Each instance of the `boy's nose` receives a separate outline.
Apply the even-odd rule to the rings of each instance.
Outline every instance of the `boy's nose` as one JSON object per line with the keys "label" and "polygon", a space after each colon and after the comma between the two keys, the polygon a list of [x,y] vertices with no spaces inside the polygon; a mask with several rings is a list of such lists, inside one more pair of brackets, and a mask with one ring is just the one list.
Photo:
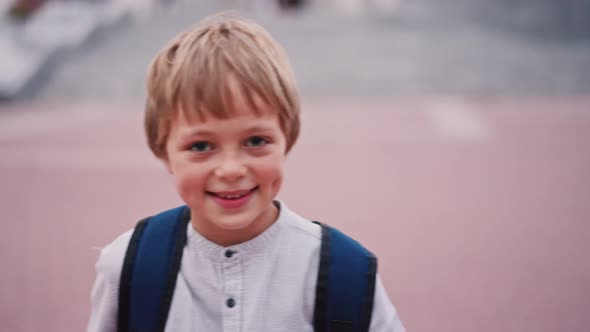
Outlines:
{"label": "boy's nose", "polygon": [[246,172],[246,168],[243,162],[241,162],[238,158],[230,157],[231,158],[226,158],[216,167],[215,172],[215,176],[228,181],[233,181],[241,178],[245,176]]}

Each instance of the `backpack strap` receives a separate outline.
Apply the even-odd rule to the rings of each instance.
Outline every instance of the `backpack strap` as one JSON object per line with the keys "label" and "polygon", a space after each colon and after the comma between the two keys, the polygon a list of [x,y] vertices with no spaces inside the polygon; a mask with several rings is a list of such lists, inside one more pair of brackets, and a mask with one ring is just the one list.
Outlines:
{"label": "backpack strap", "polygon": [[186,229],[190,216],[190,209],[185,205],[142,220],[137,225],[132,236],[125,256],[121,275],[119,291],[118,332],[151,332],[164,331],[182,257],[183,249],[186,243]]}
{"label": "backpack strap", "polygon": [[336,229],[318,222],[313,222],[322,226],[322,237],[319,269],[316,290],[316,298],[314,318],[314,332],[369,332],[373,303],[377,270],[377,257],[363,247],[357,242]]}

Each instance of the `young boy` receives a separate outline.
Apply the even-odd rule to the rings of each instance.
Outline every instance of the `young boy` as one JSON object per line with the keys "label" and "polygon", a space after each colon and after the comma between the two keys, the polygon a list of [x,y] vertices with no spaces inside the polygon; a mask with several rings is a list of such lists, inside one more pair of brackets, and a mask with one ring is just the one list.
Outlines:
{"label": "young boy", "polygon": [[[300,124],[299,116],[300,106],[294,77],[285,52],[262,27],[249,20],[223,15],[213,15],[188,31],[179,35],[160,51],[149,68],[145,125],[149,147],[175,180],[177,191],[188,207],[186,215],[178,272],[174,274],[168,310],[164,314],[165,331],[252,332],[313,331],[318,319],[316,294],[323,232],[322,227],[298,215],[275,198],[282,184],[284,159],[297,140]],[[92,310],[88,332],[121,330],[129,316],[121,314],[120,297],[127,282],[121,283],[127,262],[126,251],[137,243],[130,230],[104,248],[96,265],[97,275],[92,294]],[[371,332],[400,332],[405,331],[377,275],[369,318]]]}

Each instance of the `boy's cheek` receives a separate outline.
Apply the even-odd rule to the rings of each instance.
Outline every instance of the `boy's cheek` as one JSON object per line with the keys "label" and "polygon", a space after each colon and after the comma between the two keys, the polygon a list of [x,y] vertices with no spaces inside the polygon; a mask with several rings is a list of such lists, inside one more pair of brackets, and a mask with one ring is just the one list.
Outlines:
{"label": "boy's cheek", "polygon": [[284,175],[282,167],[274,167],[270,167],[260,168],[259,170],[259,174],[262,179],[261,179],[265,184],[269,186],[271,191],[273,195],[276,195],[280,189],[282,185]]}
{"label": "boy's cheek", "polygon": [[174,174],[176,187],[179,194],[185,200],[193,200],[205,192],[205,188],[200,177],[190,172],[178,172]]}
{"label": "boy's cheek", "polygon": [[265,161],[261,161],[254,167],[257,171],[258,175],[264,178],[269,178],[282,177],[283,173],[284,163],[284,159],[276,157],[277,158],[269,159]]}
{"label": "boy's cheek", "polygon": [[280,177],[273,182],[272,187],[272,192],[273,200],[279,192],[282,186],[282,177]]}

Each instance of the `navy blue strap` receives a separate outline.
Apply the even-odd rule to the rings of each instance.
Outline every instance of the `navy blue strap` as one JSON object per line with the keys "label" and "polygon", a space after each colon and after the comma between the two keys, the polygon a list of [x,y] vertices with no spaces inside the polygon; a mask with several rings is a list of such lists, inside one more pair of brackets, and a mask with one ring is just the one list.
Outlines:
{"label": "navy blue strap", "polygon": [[139,222],[132,236],[125,258],[120,282],[119,297],[118,332],[157,332],[164,331],[179,269],[183,250],[186,240],[186,228],[191,215],[188,207],[182,206],[143,220]]}
{"label": "navy blue strap", "polygon": [[368,332],[372,315],[377,265],[377,258],[357,242],[336,229],[317,222],[322,228],[322,240],[317,284],[316,289],[316,300],[314,318],[315,332]]}

